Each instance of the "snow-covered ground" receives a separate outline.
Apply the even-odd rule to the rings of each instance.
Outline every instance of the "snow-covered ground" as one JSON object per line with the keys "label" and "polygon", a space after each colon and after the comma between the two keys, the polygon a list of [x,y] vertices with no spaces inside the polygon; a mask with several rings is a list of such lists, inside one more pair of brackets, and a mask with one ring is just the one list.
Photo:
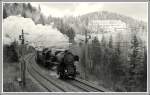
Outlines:
{"label": "snow-covered ground", "polygon": [[3,20],[3,43],[5,44],[9,44],[13,41],[15,40],[19,41],[19,36],[21,33],[22,29],[24,30],[25,36],[25,40],[29,42],[27,43],[35,47],[43,46],[46,47],[50,47],[67,48],[69,46],[68,37],[64,35],[59,31],[55,28],[53,28],[53,25],[40,25],[42,24],[35,25],[35,23],[31,20],[33,19],[28,18],[24,18],[20,16],[9,16],[9,17]]}
{"label": "snow-covered ground", "polygon": [[[90,37],[89,42],[93,40],[95,36],[96,37],[97,37],[100,42],[101,40],[104,35],[106,42],[107,40],[107,43],[112,35],[113,42],[126,42],[130,43],[133,36],[134,32],[132,32],[129,30],[124,30],[120,31],[110,31],[106,33],[99,33],[95,34],[97,33],[93,33],[87,34],[91,36],[91,39]],[[144,44],[146,47],[147,45],[147,32],[139,31],[141,32],[137,32],[136,34]],[[78,34],[75,36],[75,40],[78,44],[80,42],[84,42],[85,40],[85,35]]]}

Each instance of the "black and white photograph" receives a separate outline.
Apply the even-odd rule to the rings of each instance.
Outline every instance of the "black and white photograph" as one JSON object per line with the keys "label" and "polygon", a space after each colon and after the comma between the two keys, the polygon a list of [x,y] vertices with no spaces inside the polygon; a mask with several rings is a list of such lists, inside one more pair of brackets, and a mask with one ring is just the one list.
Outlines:
{"label": "black and white photograph", "polygon": [[101,93],[106,92],[147,92],[148,90],[147,83],[148,85],[148,66],[147,62],[148,50],[148,2],[2,2],[2,11],[3,15],[2,20],[2,43],[3,67],[2,88],[3,92],[74,92],[97,92]]}

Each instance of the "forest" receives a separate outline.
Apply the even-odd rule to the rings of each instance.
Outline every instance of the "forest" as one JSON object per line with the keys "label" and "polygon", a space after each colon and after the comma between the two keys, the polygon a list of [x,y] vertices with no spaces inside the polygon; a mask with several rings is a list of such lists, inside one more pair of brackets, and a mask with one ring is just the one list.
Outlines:
{"label": "forest", "polygon": [[[140,92],[146,91],[147,81],[147,48],[140,43],[138,37],[135,33],[132,37],[131,41],[128,43],[128,47],[123,46],[123,45],[120,41],[116,42],[113,42],[113,40],[112,35],[109,40],[107,42],[105,36],[103,36],[100,42],[96,36],[92,41],[92,43],[88,44],[88,48],[87,52],[88,52],[87,56],[88,56],[86,63],[85,62],[85,54],[84,56],[85,51],[82,52],[83,54],[81,61],[82,66],[86,72],[85,78],[90,80],[91,79],[89,78],[94,76],[97,81],[102,81],[102,82],[106,87],[110,87],[115,91],[131,92],[142,91]],[[124,49],[127,48],[127,50]]]}

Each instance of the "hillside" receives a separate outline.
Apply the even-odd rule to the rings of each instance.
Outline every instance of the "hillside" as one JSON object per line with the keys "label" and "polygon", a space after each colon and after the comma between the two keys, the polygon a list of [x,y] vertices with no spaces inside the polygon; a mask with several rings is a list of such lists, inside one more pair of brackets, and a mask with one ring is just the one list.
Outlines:
{"label": "hillside", "polygon": [[146,28],[146,23],[142,21],[139,21],[130,17],[115,13],[106,11],[102,11],[98,12],[95,12],[86,14],[78,17],[79,19],[77,20],[80,20],[82,22],[86,22],[86,20],[120,20],[124,22],[131,27],[141,27],[139,26]]}

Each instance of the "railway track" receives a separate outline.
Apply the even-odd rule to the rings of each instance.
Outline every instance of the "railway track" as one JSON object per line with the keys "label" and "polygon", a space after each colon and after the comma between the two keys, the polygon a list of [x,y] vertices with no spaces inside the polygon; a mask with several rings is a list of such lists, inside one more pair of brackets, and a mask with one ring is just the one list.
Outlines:
{"label": "railway track", "polygon": [[90,91],[95,92],[110,92],[110,91],[104,88],[97,85],[94,85],[94,84],[84,80],[82,80],[78,78],[77,77],[74,81],[75,85],[76,84],[78,83],[80,87],[82,83],[82,86],[87,88],[88,90],[88,91],[92,92]]}
{"label": "railway track", "polygon": [[78,78],[74,79],[76,80],[64,80],[66,81],[72,85],[84,90],[84,91],[89,92],[110,92],[110,91],[102,87],[95,85],[94,84],[84,80],[82,80]]}
{"label": "railway track", "polygon": [[78,83],[80,82],[72,81],[68,81],[68,83],[70,83],[72,85],[84,90],[86,92],[99,92],[99,91],[92,88],[83,84]]}
{"label": "railway track", "polygon": [[43,87],[49,92],[53,92],[52,91],[56,92],[60,92],[63,91],[59,89],[52,84],[47,80],[44,78],[43,79],[43,75],[42,77],[39,73],[36,72],[38,71],[35,71],[30,62],[29,60],[30,60],[31,60],[32,57],[31,57],[27,59],[29,59],[28,61],[27,68],[27,69],[31,76]]}
{"label": "railway track", "polygon": [[[31,57],[28,62],[29,62],[30,66],[29,68],[33,70],[34,71],[30,71],[29,69],[30,74],[31,73],[34,73],[32,74],[35,79],[39,78],[38,79],[40,80],[37,80],[42,86],[48,85],[48,84],[46,83],[50,83],[51,88],[46,86],[45,88],[47,88],[45,89],[49,88],[48,91],[53,92],[51,91],[55,92],[59,92],[57,91],[62,92],[81,92],[83,91],[78,88],[74,87],[71,85],[57,79],[55,79],[52,77],[46,75],[38,71],[41,71],[39,67],[37,66],[36,66],[35,62],[31,62],[32,57]],[[44,78],[42,79],[38,77],[40,77]],[[34,75],[33,74],[34,74],[38,75],[36,76]],[[52,85],[54,86],[52,86],[51,85]]]}
{"label": "railway track", "polygon": [[34,55],[30,55],[30,56],[27,57],[29,58],[26,58],[28,62],[28,71],[39,83],[40,84],[46,89],[48,90],[46,91],[53,92],[103,92],[107,91],[107,90],[101,87],[94,85],[91,83],[90,83],[87,81],[82,80],[77,78],[74,80],[68,80],[62,81],[64,80],[59,80],[56,78],[51,77],[51,76],[44,74],[41,72],[40,73],[41,69],[35,62],[36,61],[32,59],[34,59]]}
{"label": "railway track", "polygon": [[98,90],[90,86],[85,84],[86,83],[82,83],[74,80],[69,81],[71,80],[68,80],[68,83],[72,84],[72,85],[84,90],[84,91],[89,92],[104,92],[102,90]]}

